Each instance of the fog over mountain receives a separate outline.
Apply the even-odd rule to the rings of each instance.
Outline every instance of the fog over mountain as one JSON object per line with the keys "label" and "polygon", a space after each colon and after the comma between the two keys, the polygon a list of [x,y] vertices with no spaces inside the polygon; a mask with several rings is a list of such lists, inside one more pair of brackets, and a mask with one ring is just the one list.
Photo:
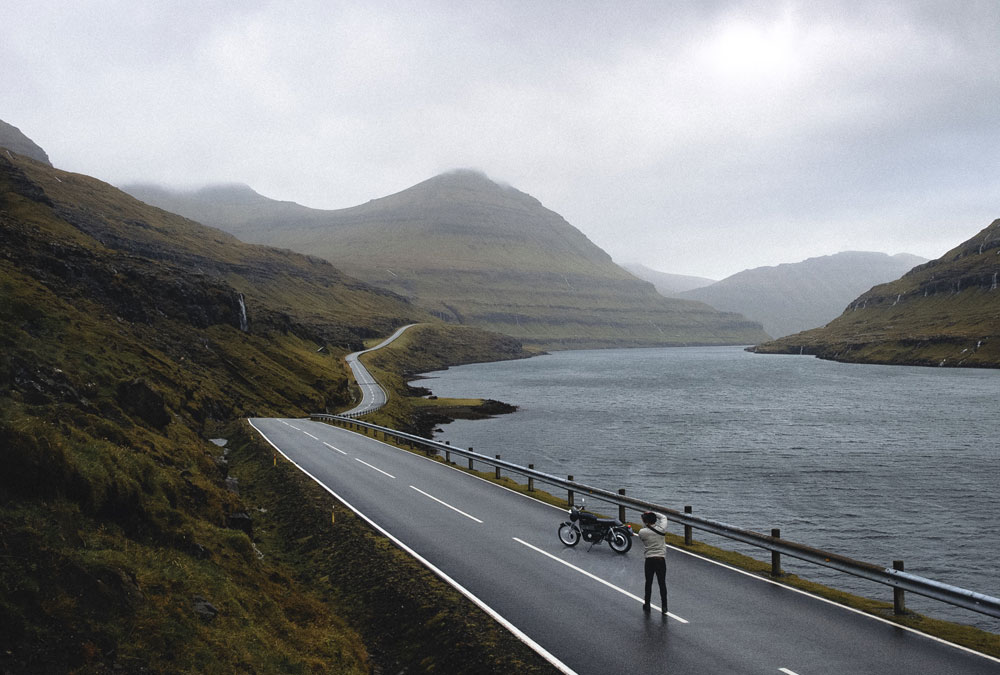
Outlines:
{"label": "fog over mountain", "polygon": [[6,93],[2,115],[59,157],[59,166],[120,185],[145,181],[182,188],[236,180],[266,194],[323,209],[339,209],[391,194],[455,166],[473,166],[540,199],[614,258],[672,272],[721,279],[740,271],[846,250],[910,252],[934,259],[994,216],[1000,193],[996,172],[1000,141],[996,100],[1000,100],[1000,33],[996,0],[947,3],[924,0],[750,2],[729,0],[683,0],[664,3],[552,2],[383,2],[304,0],[293,2],[5,2],[0,27],[0,90]]}
{"label": "fog over mountain", "polygon": [[679,293],[678,297],[699,300],[721,310],[739,312],[763,324],[766,331],[774,337],[780,337],[825,324],[839,315],[852,300],[871,287],[897,278],[927,259],[904,253],[891,256],[884,253],[851,251],[770,267],[762,267],[743,271],[713,284]]}

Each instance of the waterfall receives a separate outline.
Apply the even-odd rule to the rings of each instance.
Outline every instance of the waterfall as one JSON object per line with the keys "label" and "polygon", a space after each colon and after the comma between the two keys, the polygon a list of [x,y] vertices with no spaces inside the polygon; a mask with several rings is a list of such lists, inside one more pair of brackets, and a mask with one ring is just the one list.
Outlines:
{"label": "waterfall", "polygon": [[238,303],[240,312],[239,319],[240,324],[239,326],[241,331],[248,332],[248,322],[244,296],[241,292],[238,295]]}

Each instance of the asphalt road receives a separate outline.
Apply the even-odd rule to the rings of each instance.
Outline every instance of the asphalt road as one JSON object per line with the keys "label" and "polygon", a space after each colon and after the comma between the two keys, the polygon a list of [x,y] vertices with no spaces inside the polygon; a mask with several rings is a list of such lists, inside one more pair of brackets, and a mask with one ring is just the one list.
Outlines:
{"label": "asphalt road", "polygon": [[342,414],[349,416],[355,416],[376,410],[384,405],[387,401],[386,393],[367,370],[358,358],[363,354],[379,349],[389,344],[395,340],[406,330],[416,324],[410,324],[400,328],[388,338],[372,348],[348,354],[345,358],[362,393],[362,399],[358,405]]}
{"label": "asphalt road", "polygon": [[667,550],[669,615],[641,612],[643,554],[637,539],[628,555],[615,554],[607,545],[564,547],[555,536],[565,512],[425,458],[327,424],[298,419],[254,419],[250,422],[274,447],[386,535],[449,581],[566,673],[783,673],[787,675],[856,674],[945,675],[1000,673],[1000,661],[943,642],[676,549]]}

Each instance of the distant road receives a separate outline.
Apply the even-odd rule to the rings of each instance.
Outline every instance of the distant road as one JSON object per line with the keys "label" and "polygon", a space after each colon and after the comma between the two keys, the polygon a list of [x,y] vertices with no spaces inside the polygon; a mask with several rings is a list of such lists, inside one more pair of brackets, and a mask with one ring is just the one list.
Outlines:
{"label": "distant road", "polygon": [[707,674],[838,675],[873,673],[893,675],[983,675],[1000,673],[1000,662],[881,620],[673,548],[668,551],[669,618],[641,612],[643,554],[637,545],[625,556],[613,553],[607,545],[564,547],[555,534],[565,512],[424,457],[327,424],[296,419],[254,419],[250,422],[274,447],[362,517],[466,595],[565,673]]}
{"label": "distant road", "polygon": [[349,416],[357,416],[374,411],[384,406],[387,401],[387,396],[385,392],[360,361],[359,356],[381,348],[393,342],[409,328],[417,324],[409,324],[398,329],[395,333],[385,340],[372,348],[348,354],[345,358],[362,393],[362,400],[357,406],[341,414]]}

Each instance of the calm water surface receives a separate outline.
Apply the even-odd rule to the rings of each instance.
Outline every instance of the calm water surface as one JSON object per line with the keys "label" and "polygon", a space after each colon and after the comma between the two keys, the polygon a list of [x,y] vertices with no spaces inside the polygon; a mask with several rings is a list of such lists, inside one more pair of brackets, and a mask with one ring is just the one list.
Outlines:
{"label": "calm water surface", "polygon": [[[754,355],[737,348],[676,348],[561,352],[528,360],[464,366],[434,373],[419,382],[441,397],[490,397],[519,406],[517,413],[483,421],[455,421],[436,437],[504,459],[608,489],[625,488],[630,495],[678,509],[691,504],[695,514],[764,533],[780,526],[784,538],[885,566],[901,558],[910,572],[1000,598],[1000,535],[998,423],[1000,372],[981,369],[948,369],[840,364],[808,357]],[[850,591],[892,602],[889,588],[786,558],[784,569]],[[915,610],[1000,632],[1000,621],[907,594],[907,605]],[[768,552],[702,534],[711,543],[769,560]]]}

